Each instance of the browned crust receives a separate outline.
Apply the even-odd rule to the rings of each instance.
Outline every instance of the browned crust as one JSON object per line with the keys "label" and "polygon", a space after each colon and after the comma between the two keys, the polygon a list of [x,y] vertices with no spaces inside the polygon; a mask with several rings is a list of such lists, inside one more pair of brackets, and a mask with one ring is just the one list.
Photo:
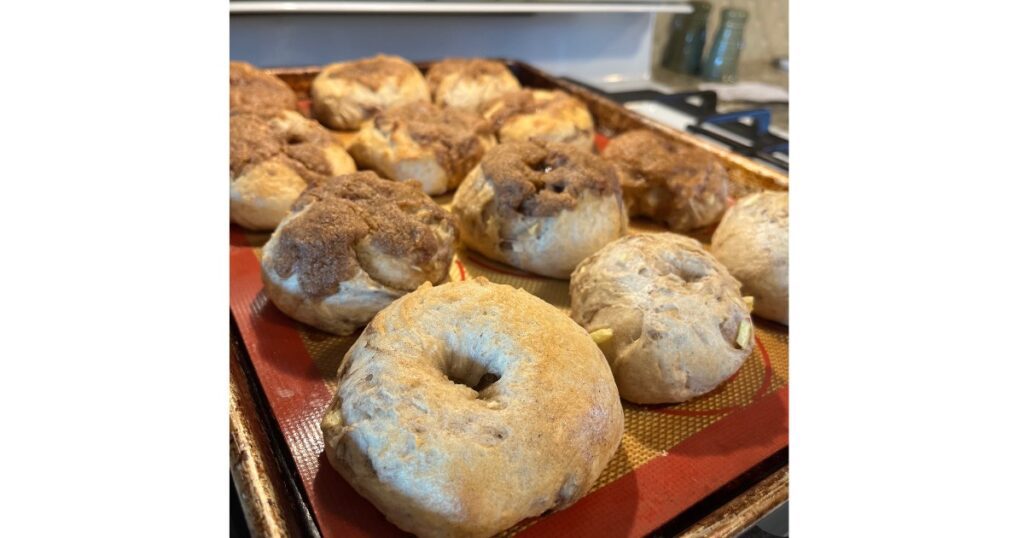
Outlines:
{"label": "browned crust", "polygon": [[[724,167],[711,155],[673,142],[647,129],[635,129],[623,133],[613,138],[604,149],[603,156],[619,168],[623,195],[633,216],[638,214],[661,220],[691,211],[691,200],[704,200],[709,195],[723,211],[728,193],[729,177]],[[646,207],[647,193],[653,190],[659,190],[658,204],[654,207]]]}
{"label": "browned crust", "polygon": [[290,87],[281,79],[244,62],[232,61],[230,65],[230,110],[232,114],[241,113],[271,114],[281,109],[296,110],[297,106],[297,97]]}
{"label": "browned crust", "polygon": [[375,57],[333,64],[324,69],[327,77],[333,79],[338,78],[352,80],[377,92],[388,80],[397,79],[411,75],[418,75],[419,71],[413,64],[399,57],[386,55],[379,55]]}
{"label": "browned crust", "polygon": [[512,75],[506,66],[501,62],[477,58],[448,58],[433,64],[425,75],[432,94],[436,92],[438,86],[444,78],[453,74],[466,79],[476,79],[488,77],[499,77],[505,74]]}
{"label": "browned crust", "polygon": [[456,109],[443,109],[427,102],[414,102],[388,109],[375,118],[375,126],[387,139],[397,129],[404,127],[413,141],[435,154],[438,163],[450,177],[463,178],[469,170],[479,162],[485,151],[483,138],[489,134],[489,128],[483,118],[470,112]]}
{"label": "browned crust", "polygon": [[300,287],[304,293],[314,297],[323,297],[337,292],[339,284],[355,276],[360,266],[355,246],[366,239],[377,250],[419,266],[450,255],[451,246],[442,243],[432,229],[445,221],[454,230],[454,218],[422,192],[414,182],[394,182],[381,179],[373,172],[364,171],[335,177],[306,190],[294,204],[293,213],[307,208],[303,214],[284,223],[279,230],[272,268],[284,280],[298,270]]}
{"label": "browned crust", "polygon": [[267,116],[251,114],[234,114],[230,120],[230,170],[231,178],[235,178],[242,174],[247,168],[272,159],[279,159],[291,167],[309,184],[321,182],[332,174],[331,167],[325,156],[325,149],[335,143],[328,131],[311,120],[302,120],[307,123],[301,133],[283,131],[272,127],[271,122],[277,116]]}
{"label": "browned crust", "polygon": [[486,154],[481,162],[482,172],[494,187],[496,208],[499,214],[519,213],[532,217],[551,216],[563,210],[574,208],[582,195],[588,191],[595,194],[621,196],[618,174],[611,164],[588,152],[567,144],[527,142],[512,142],[498,145]]}

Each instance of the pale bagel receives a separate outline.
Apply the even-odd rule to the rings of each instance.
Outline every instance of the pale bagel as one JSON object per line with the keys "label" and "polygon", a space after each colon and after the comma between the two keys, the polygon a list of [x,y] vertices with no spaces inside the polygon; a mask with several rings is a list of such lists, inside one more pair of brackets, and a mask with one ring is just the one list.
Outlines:
{"label": "pale bagel", "polygon": [[754,313],[762,317],[788,325],[788,306],[789,302],[788,283],[788,193],[767,191],[744,197],[728,210],[712,237],[711,253],[727,267],[730,273],[742,283],[744,293],[754,297]]}
{"label": "pale bagel", "polygon": [[754,347],[753,328],[747,305],[740,293],[740,284],[695,240],[671,233],[629,235],[608,245],[581,263],[570,279],[572,318],[586,329],[605,340],[600,346],[610,364],[622,398],[644,404],[682,402],[710,391],[737,371]]}
{"label": "pale bagel", "polygon": [[327,459],[341,475],[398,527],[424,537],[488,537],[524,519],[569,506],[588,492],[614,453],[623,436],[623,412],[609,367],[589,335],[562,312],[527,292],[481,279],[432,287],[428,284],[392,303],[374,318],[341,362],[338,387],[322,423]]}

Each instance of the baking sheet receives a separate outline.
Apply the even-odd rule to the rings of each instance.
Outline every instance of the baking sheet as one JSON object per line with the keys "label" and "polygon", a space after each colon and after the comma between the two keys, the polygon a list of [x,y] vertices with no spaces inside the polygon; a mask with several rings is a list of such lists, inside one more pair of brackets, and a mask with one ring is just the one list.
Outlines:
{"label": "baking sheet", "polygon": [[[714,392],[682,405],[643,406],[624,403],[625,425],[624,440],[592,491],[569,509],[522,523],[508,533],[542,536],[587,535],[640,536],[656,528],[788,444],[788,333],[783,327],[755,318],[756,349],[736,374]],[[324,457],[319,422],[337,385],[334,377],[342,357],[356,337],[335,337],[291,320],[270,304],[263,292],[258,263],[259,247],[266,238],[233,229],[231,253],[231,306],[255,370],[297,468],[313,511],[324,536],[385,536],[401,534],[331,468]],[[454,281],[480,276],[527,290],[568,312],[567,282],[534,276],[460,249],[448,275]]]}
{"label": "baking sheet", "polygon": [[[683,405],[641,406],[624,402],[625,432],[622,444],[592,490],[571,508],[522,522],[504,534],[531,536],[601,535],[641,537],[788,445],[788,328],[755,317],[755,351],[734,376],[713,392]],[[252,234],[232,225],[230,237],[231,307],[255,372],[302,483],[308,503],[323,536],[395,536],[403,534],[345,482],[325,460],[319,423],[336,387],[335,374],[342,357],[356,337],[334,337],[290,319],[271,305],[263,292],[258,260],[259,249],[270,234]],[[568,313],[568,282],[536,276],[460,249],[450,269],[449,279],[462,280],[478,276],[522,288]],[[600,131],[606,134],[644,123],[620,107],[613,113],[587,99]],[[785,188],[772,173],[751,162],[730,167],[731,178],[748,186]],[[285,77],[300,93],[313,74],[292,70],[292,78]],[[631,225],[631,233],[659,232],[660,227],[640,219]],[[450,203],[451,194],[435,199],[444,206]],[[710,229],[694,235],[706,241]],[[598,146],[606,140],[599,134]]]}

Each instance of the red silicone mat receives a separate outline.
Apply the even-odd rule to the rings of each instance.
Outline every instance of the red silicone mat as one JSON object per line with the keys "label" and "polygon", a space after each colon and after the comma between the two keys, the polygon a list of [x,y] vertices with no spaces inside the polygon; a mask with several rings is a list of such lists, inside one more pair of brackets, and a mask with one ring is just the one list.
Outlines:
{"label": "red silicone mat", "polygon": [[[622,445],[589,494],[570,508],[520,523],[507,534],[546,536],[641,536],[655,529],[788,444],[788,329],[756,319],[756,350],[733,377],[712,393],[682,405],[641,406],[625,403],[625,433]],[[259,246],[267,236],[247,234],[233,226],[231,234],[231,308],[261,386],[300,477],[314,517],[324,536],[389,536],[403,534],[351,488],[326,462],[319,423],[336,385],[334,379],[339,362],[355,338],[332,336],[292,320],[276,309],[263,294],[258,260]],[[567,282],[534,276],[486,259],[472,252],[459,251],[449,277],[458,280],[478,276],[524,288],[567,312],[568,302]]]}

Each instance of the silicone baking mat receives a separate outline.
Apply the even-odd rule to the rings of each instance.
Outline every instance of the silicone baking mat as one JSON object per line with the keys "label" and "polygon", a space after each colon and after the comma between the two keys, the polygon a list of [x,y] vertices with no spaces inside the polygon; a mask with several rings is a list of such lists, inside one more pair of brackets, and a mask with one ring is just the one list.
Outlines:
{"label": "silicone baking mat", "polygon": [[[736,374],[715,391],[683,405],[641,406],[624,402],[625,434],[620,447],[589,494],[568,509],[522,522],[504,534],[523,536],[641,536],[655,529],[788,444],[788,328],[755,318],[755,350]],[[248,233],[232,226],[230,251],[231,307],[263,391],[293,459],[314,516],[324,537],[403,535],[367,501],[360,497],[326,461],[319,424],[336,386],[335,375],[341,359],[357,336],[337,338],[290,319],[274,307],[264,294],[258,259],[260,247],[270,235]],[[568,282],[535,276],[487,259],[474,252],[459,250],[448,277],[456,281],[480,276],[524,289],[569,313]],[[631,231],[641,233],[658,229],[641,223]],[[451,196],[437,200],[445,206]]]}

